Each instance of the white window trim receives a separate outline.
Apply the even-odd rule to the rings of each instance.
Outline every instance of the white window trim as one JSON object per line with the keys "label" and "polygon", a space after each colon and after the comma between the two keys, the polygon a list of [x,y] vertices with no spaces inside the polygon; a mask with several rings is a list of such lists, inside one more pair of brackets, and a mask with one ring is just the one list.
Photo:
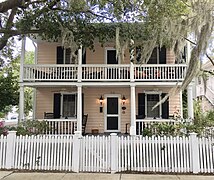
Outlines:
{"label": "white window trim", "polygon": [[[105,47],[105,54],[104,52],[105,55],[104,60],[105,62],[103,63],[107,64],[107,51],[110,50],[117,50],[115,48],[111,47]],[[120,64],[120,56],[118,59],[118,64]]]}
{"label": "white window trim", "polygon": [[[60,109],[61,119],[65,119],[65,117],[63,117],[63,95],[73,95],[74,93],[75,97],[75,104],[77,104],[77,92],[60,92],[61,94],[61,103],[60,107],[61,105]],[[75,110],[76,114],[75,116],[77,116],[77,106],[75,106]],[[67,117],[70,119],[76,119],[76,117]]]}
{"label": "white window trim", "polygon": [[[162,91],[144,91],[145,95],[145,118],[155,118],[153,117],[147,117],[147,95],[149,94],[153,95],[151,94],[159,94],[159,102],[161,99]],[[159,115],[161,115],[157,118],[162,119],[162,105],[159,105]]]}
{"label": "white window trim", "polygon": [[[104,128],[105,132],[121,132],[121,95],[119,94],[105,94],[104,97],[104,120],[105,118],[104,122],[105,120],[104,124]],[[107,130],[107,98],[109,97],[117,97],[118,99],[118,130]]]}

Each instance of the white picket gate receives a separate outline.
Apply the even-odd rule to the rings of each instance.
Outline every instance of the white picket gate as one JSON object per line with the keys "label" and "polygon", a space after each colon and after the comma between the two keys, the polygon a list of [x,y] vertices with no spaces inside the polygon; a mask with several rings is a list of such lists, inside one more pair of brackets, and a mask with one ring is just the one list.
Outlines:
{"label": "white picket gate", "polygon": [[81,139],[80,164],[80,171],[85,172],[109,172],[111,171],[110,166],[111,166],[110,162],[111,158],[110,143],[111,137],[109,136],[86,136]]}

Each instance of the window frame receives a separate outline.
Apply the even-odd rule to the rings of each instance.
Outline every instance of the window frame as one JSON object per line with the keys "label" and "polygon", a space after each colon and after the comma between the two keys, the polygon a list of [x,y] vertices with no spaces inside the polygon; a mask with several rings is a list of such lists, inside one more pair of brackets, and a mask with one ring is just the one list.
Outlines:
{"label": "window frame", "polygon": [[[104,52],[105,56],[104,60],[105,62],[103,63],[107,64],[107,57],[108,51],[113,50],[117,51],[116,50],[116,49],[112,47],[105,47],[105,54]],[[118,64],[121,64],[120,63],[120,57],[118,57]],[[116,65],[117,65],[117,64],[113,64]],[[117,57],[116,56],[116,58],[117,58]],[[110,65],[110,64],[109,63],[109,65]]]}
{"label": "window frame", "polygon": [[155,118],[162,119],[161,115],[162,117],[162,106],[160,103],[159,108],[159,117],[148,117],[148,110],[147,112],[148,108],[147,104],[148,106],[147,95],[159,95],[159,99],[158,103],[161,99],[162,92],[160,91],[146,91],[144,92],[145,94],[145,118]]}
{"label": "window frame", "polygon": [[[64,119],[73,119],[77,117],[77,93],[75,92],[70,93],[72,92],[61,92],[61,105],[60,110],[61,118]],[[65,117],[63,114],[64,106],[63,101],[64,103],[63,96],[65,95],[74,95],[75,99],[75,107],[74,105],[75,110],[73,111],[75,111],[75,115],[70,117]]]}

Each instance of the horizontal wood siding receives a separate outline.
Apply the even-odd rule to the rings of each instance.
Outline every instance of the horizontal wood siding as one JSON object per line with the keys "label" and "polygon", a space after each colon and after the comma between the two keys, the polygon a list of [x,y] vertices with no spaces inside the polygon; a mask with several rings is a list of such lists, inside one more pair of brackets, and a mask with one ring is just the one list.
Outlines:
{"label": "horizontal wood siding", "polygon": [[173,50],[169,49],[167,49],[166,54],[166,64],[175,64],[175,56]]}
{"label": "horizontal wood siding", "polygon": [[55,43],[49,43],[41,42],[43,43],[38,43],[37,46],[38,50],[37,55],[37,64],[56,64],[56,50],[57,44]]}
{"label": "horizontal wood siding", "polygon": [[40,119],[44,118],[44,112],[52,112],[53,110],[53,99],[51,91],[51,88],[37,88],[36,95],[36,119]]}
{"label": "horizontal wood siding", "polygon": [[[104,108],[103,109],[103,113],[100,113],[99,109],[100,107],[99,99],[101,95],[103,96],[106,94],[120,94],[122,98],[123,94],[127,98],[125,106],[126,106],[125,114],[122,114],[122,110],[120,107],[121,119],[121,132],[124,133],[125,131],[125,127],[126,123],[130,123],[130,88],[112,88],[114,87],[104,88],[97,87],[95,88],[86,88],[83,90],[84,94],[84,103],[85,105],[84,110],[85,114],[89,114],[86,128],[86,132],[91,133],[91,130],[95,128],[98,128],[100,133],[104,132],[104,122],[105,124],[104,115]],[[104,100],[104,105],[105,107],[105,98]]]}

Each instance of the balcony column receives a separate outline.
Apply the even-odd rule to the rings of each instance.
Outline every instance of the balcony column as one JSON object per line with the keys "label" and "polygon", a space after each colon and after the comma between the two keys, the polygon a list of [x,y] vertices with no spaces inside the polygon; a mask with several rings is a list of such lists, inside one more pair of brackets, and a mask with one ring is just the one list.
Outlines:
{"label": "balcony column", "polygon": [[24,114],[24,86],[22,85],[20,85],[20,89],[19,100],[19,122],[24,121],[24,117],[25,119]]}
{"label": "balcony column", "polygon": [[24,87],[22,83],[23,83],[24,71],[24,65],[25,55],[25,51],[26,37],[23,37],[22,41],[21,52],[20,67],[20,87],[19,102],[19,121],[23,121],[24,119]]}
{"label": "balcony column", "polygon": [[78,130],[79,134],[82,134],[82,85],[78,84],[80,85],[77,85],[77,92],[78,90],[77,99],[77,132]]}
{"label": "balcony column", "polygon": [[130,131],[130,135],[136,135],[136,105],[135,90],[135,85],[133,84],[131,84],[131,101],[130,99],[131,103],[131,122]]}
{"label": "balcony column", "polygon": [[134,82],[134,64],[133,64],[135,56],[134,58],[135,51],[134,42],[131,38],[130,43],[130,82]]}
{"label": "balcony column", "polygon": [[78,48],[78,73],[77,78],[78,76],[78,82],[81,82],[82,80],[82,47],[81,45],[79,50]]}
{"label": "balcony column", "polygon": [[180,90],[180,117],[183,118],[183,103],[182,90]]}
{"label": "balcony column", "polygon": [[194,119],[193,103],[193,95],[192,84],[189,84],[187,88],[187,102],[188,114],[188,118],[193,119]]}

